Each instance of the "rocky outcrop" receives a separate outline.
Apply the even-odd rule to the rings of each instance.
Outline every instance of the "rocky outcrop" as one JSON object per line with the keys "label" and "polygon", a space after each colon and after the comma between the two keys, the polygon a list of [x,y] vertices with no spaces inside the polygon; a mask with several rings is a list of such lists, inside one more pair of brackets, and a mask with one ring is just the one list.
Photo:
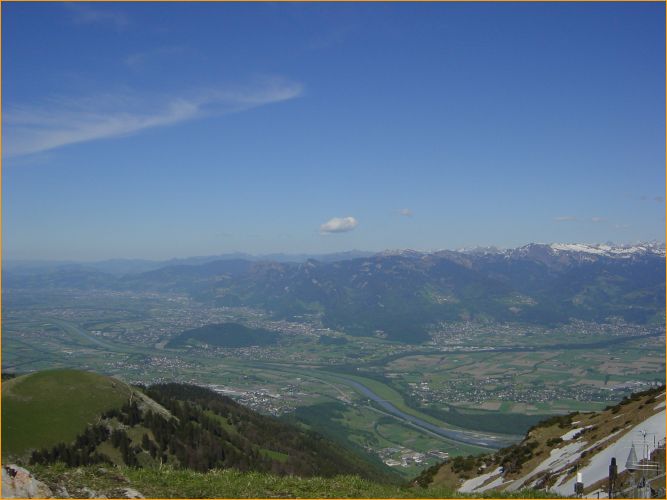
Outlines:
{"label": "rocky outcrop", "polygon": [[141,494],[141,493],[136,490],[132,488],[124,488],[122,492],[125,498],[134,499],[146,498]]}
{"label": "rocky outcrop", "polygon": [[[75,487],[71,492],[62,484],[53,485],[55,492],[44,483],[38,480],[27,470],[14,464],[2,466],[2,498],[117,498],[140,499],[145,498],[143,494],[131,487],[114,488],[110,491],[104,492],[94,490],[86,486]],[[81,469],[73,469],[74,475],[81,473]],[[107,471],[101,467],[98,472]]]}
{"label": "rocky outcrop", "polygon": [[2,498],[48,498],[53,497],[53,493],[47,485],[33,477],[29,471],[14,464],[2,466]]}

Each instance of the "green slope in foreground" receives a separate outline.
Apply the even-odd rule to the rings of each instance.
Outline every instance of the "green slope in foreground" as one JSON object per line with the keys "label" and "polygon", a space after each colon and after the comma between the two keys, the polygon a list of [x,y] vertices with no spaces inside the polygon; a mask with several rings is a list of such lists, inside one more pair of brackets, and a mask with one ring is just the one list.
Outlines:
{"label": "green slope in foreground", "polygon": [[127,385],[116,379],[93,373],[74,370],[48,370],[15,378],[2,383],[2,453],[3,459],[20,456],[32,449],[52,446],[59,442],[70,442],[90,424],[96,422],[100,414],[112,408],[120,408],[129,398],[131,390]]}
{"label": "green slope in foreground", "polygon": [[[459,494],[450,489],[401,486],[377,483],[351,475],[344,475],[328,478],[317,477],[279,476],[267,473],[243,472],[233,469],[217,470],[201,473],[185,470],[174,470],[167,467],[159,469],[141,469],[124,467],[102,468],[95,466],[68,468],[60,464],[50,466],[31,466],[30,469],[36,478],[44,482],[54,491],[64,487],[73,498],[83,498],[92,490],[98,495],[104,495],[110,498],[122,498],[125,487],[136,489],[148,498],[472,498],[472,495]],[[477,494],[476,498],[559,498],[553,494],[532,490],[523,490],[516,492],[498,492]]]}

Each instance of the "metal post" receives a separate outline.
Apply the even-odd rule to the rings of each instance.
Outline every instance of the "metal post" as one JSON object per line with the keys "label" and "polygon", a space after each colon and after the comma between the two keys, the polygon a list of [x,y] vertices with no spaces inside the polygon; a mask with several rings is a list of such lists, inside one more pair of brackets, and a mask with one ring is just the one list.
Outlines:
{"label": "metal post", "polygon": [[575,495],[580,498],[583,496],[584,488],[584,484],[582,478],[582,474],[581,472],[577,472],[577,480],[574,486]]}
{"label": "metal post", "polygon": [[611,457],[611,462],[609,468],[609,477],[608,492],[608,496],[610,499],[613,498],[614,491],[616,487],[616,483],[618,472],[618,470],[615,457]]}

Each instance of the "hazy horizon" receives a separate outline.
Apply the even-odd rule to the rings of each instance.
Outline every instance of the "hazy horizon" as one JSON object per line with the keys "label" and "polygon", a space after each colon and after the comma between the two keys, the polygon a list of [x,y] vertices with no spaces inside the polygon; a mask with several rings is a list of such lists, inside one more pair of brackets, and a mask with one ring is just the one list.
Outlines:
{"label": "hazy horizon", "polygon": [[454,248],[413,248],[409,247],[401,248],[366,249],[353,248],[330,252],[307,252],[303,251],[255,253],[239,250],[232,250],[218,253],[191,255],[173,255],[162,258],[123,256],[115,256],[93,259],[44,258],[38,259],[10,258],[12,257],[2,256],[2,263],[95,263],[109,261],[131,261],[164,262],[175,260],[202,259],[233,256],[253,258],[261,258],[280,257],[287,258],[327,256],[350,254],[380,254],[386,252],[406,252],[433,253],[441,251],[468,251],[480,249],[495,249],[499,251],[511,250],[532,244],[544,245],[559,244],[573,245],[580,244],[593,246],[606,245],[621,247],[629,247],[634,245],[651,244],[665,246],[665,242],[657,240],[645,241],[625,242],[621,243],[608,241],[604,242],[529,242],[520,245],[509,247],[494,245],[479,245]]}

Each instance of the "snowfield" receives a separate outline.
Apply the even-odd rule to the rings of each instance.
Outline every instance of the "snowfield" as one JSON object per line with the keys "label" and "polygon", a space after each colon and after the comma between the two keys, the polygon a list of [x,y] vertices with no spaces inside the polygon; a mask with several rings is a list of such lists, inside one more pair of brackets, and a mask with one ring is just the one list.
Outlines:
{"label": "snowfield", "polygon": [[647,243],[630,246],[615,246],[604,244],[592,245],[577,243],[573,244],[563,243],[555,243],[550,245],[551,249],[557,252],[563,251],[566,252],[573,252],[584,253],[614,257],[628,257],[639,254],[648,253],[652,253],[665,256],[665,248],[657,243]]}
{"label": "snowfield", "polygon": [[[561,435],[565,445],[551,450],[549,456],[527,473],[515,480],[505,481],[501,467],[464,482],[458,491],[464,493],[480,493],[493,488],[503,488],[507,491],[517,491],[527,487],[536,487],[544,472],[548,471],[553,474],[556,480],[551,492],[566,496],[573,495],[576,476],[570,474],[573,466],[580,458],[582,453],[602,448],[608,442],[620,436],[617,441],[593,455],[588,464],[579,470],[582,474],[585,486],[607,478],[609,465],[612,457],[616,458],[619,474],[626,469],[626,463],[632,444],[643,442],[643,431],[647,436],[647,440],[651,445],[665,439],[667,433],[665,427],[666,409],[648,418],[643,422],[631,428],[629,426],[603,437],[592,443],[587,440],[585,434],[576,438],[577,434],[594,426],[582,426],[571,430]],[[640,459],[643,452],[641,446],[636,446],[636,452]],[[663,401],[658,407],[664,407]]]}
{"label": "snowfield", "polygon": [[[583,477],[584,484],[591,484],[608,477],[608,469],[612,457],[616,457],[619,474],[626,469],[625,464],[633,442],[639,442],[643,439],[641,434],[642,430],[648,433],[647,439],[654,437],[657,442],[666,438],[665,422],[666,412],[664,411],[652,416],[640,424],[634,427],[616,442],[607,448],[596,454],[588,465],[581,470]],[[555,487],[550,490],[564,496],[574,495],[575,476],[561,485]],[[638,454],[642,453],[637,449]]]}
{"label": "snowfield", "polygon": [[584,427],[572,429],[560,437],[564,441],[569,441],[573,439],[578,433],[584,430],[592,428],[593,426],[589,425]]}
{"label": "snowfield", "polygon": [[[501,473],[501,467],[499,467],[493,471],[468,480],[460,487],[458,491],[465,493],[470,493],[474,491],[486,481],[492,477]],[[502,483],[502,476],[501,478],[500,478]]]}

